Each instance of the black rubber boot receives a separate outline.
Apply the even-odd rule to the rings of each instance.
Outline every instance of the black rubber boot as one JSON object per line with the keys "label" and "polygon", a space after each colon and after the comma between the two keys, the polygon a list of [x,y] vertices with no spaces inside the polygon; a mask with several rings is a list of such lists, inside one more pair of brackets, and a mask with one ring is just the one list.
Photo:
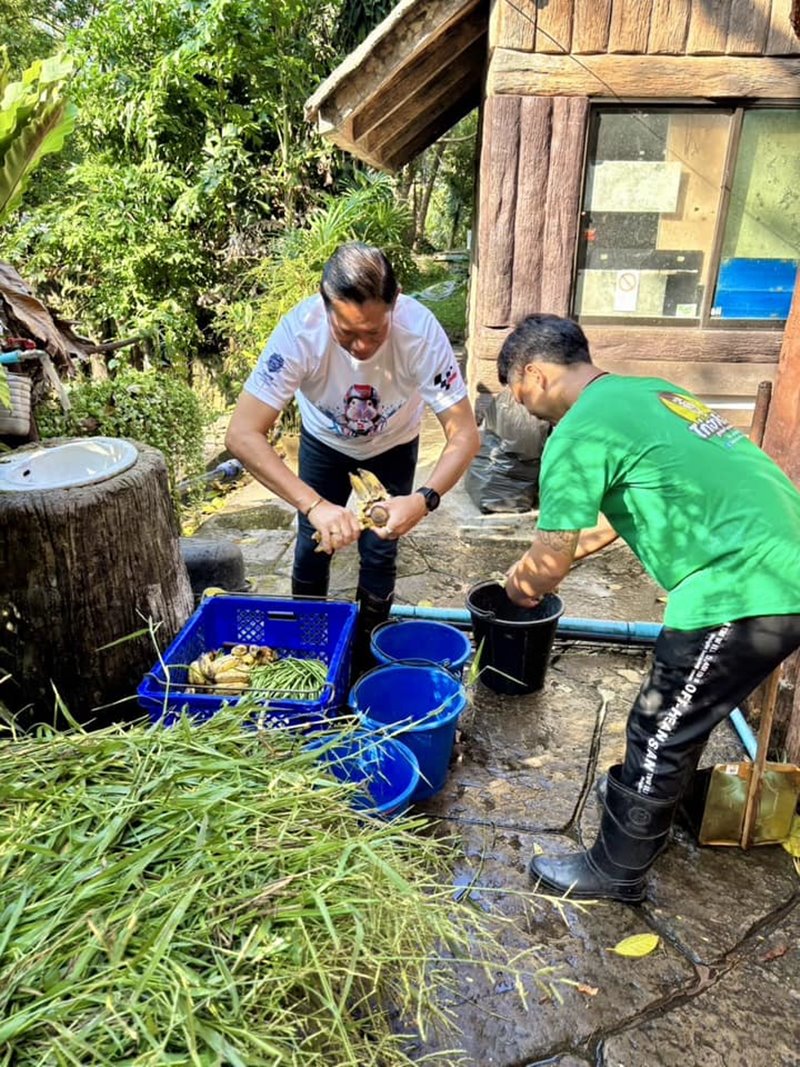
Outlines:
{"label": "black rubber boot", "polygon": [[315,581],[309,581],[298,579],[292,576],[292,595],[295,596],[326,598],[328,594],[329,584],[329,577]]}
{"label": "black rubber boot", "polygon": [[589,850],[577,854],[558,857],[535,856],[530,863],[530,875],[545,889],[577,899],[603,898],[638,904],[644,899],[646,890],[644,877],[648,869],[666,846],[677,800],[656,800],[643,796],[618,782],[619,769],[613,766],[609,771],[602,819],[597,839]]}
{"label": "black rubber boot", "polygon": [[359,608],[354,639],[351,670],[351,685],[364,673],[376,665],[370,649],[372,631],[379,625],[388,619],[394,597],[393,593],[385,598],[379,597],[360,587],[356,592]]}

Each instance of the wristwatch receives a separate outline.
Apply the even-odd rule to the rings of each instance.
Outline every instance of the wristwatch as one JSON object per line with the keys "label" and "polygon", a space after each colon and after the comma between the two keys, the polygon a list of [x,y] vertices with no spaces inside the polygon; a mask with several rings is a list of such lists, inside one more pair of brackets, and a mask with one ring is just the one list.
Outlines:
{"label": "wristwatch", "polygon": [[428,513],[432,512],[438,508],[441,500],[440,495],[437,491],[429,487],[423,486],[414,491],[419,493],[424,497],[426,506]]}

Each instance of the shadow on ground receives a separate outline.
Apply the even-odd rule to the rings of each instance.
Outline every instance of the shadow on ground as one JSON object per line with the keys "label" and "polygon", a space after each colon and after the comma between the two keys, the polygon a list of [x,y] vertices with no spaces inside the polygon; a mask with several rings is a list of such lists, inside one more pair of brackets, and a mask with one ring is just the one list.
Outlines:
{"label": "shadow on ground", "polygon": [[[592,841],[598,818],[591,788],[595,776],[622,755],[626,714],[646,669],[647,653],[643,649],[598,647],[557,641],[543,691],[528,697],[499,697],[479,682],[462,720],[447,785],[426,808],[460,844],[454,891],[485,911],[508,918],[502,937],[508,959],[523,951],[567,981],[555,997],[528,978],[524,1004],[504,971],[486,977],[479,969],[456,964],[462,998],[452,1005],[465,1055],[459,1062],[485,1067],[586,1067],[798,1067],[800,1063],[800,883],[787,853],[777,846],[752,850],[699,848],[681,828],[651,873],[648,900],[638,908],[608,903],[580,908],[556,904],[533,894],[526,867],[535,849],[571,849]],[[529,544],[535,516],[481,516],[460,487],[401,546],[397,602],[463,608],[469,586],[505,570]],[[292,510],[253,483],[230,495],[224,510],[198,533],[240,544],[254,591],[283,597],[290,591]],[[575,568],[561,588],[568,616],[659,621],[663,605],[659,594],[625,546],[614,547]],[[661,947],[643,959],[622,958],[609,950],[625,936],[651,930],[661,935]],[[331,596],[353,597],[358,555],[350,548],[333,561]],[[737,735],[724,723],[715,733],[702,764],[739,760],[743,754]],[[432,451],[423,449],[419,480],[429,473]],[[433,1038],[419,1056],[437,1047]]]}

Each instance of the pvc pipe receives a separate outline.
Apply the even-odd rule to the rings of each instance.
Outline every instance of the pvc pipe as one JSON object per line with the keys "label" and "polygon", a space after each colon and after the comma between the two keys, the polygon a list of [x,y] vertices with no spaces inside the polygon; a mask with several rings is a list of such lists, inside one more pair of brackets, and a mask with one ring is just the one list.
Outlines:
{"label": "pvc pipe", "polygon": [[[658,623],[572,618],[562,616],[558,623],[557,636],[571,637],[575,640],[589,640],[602,638],[623,643],[641,642],[647,644],[654,644],[662,627]],[[464,628],[471,628],[473,618],[467,609],[424,607],[413,605],[394,605],[389,615],[396,618],[428,619],[452,624]],[[751,761],[755,759],[758,741],[738,706],[728,716]]]}
{"label": "pvc pipe", "polygon": [[729,718],[747,753],[751,760],[755,760],[757,752],[757,740],[754,733],[745,719],[741,710],[738,707],[729,713]]}
{"label": "pvc pipe", "polygon": [[[557,633],[563,636],[579,635],[586,640],[593,635],[611,638],[649,642],[654,642],[661,629],[661,624],[654,623],[560,617]],[[412,618],[433,620],[471,627],[472,619],[470,612],[465,609],[422,607],[411,605],[396,605],[391,608],[391,616],[399,618]]]}

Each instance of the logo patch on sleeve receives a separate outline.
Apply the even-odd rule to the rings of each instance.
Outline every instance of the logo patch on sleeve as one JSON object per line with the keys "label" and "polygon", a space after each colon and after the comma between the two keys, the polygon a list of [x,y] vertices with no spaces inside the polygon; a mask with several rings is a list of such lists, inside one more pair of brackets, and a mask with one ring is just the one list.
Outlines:
{"label": "logo patch on sleeve", "polygon": [[445,392],[449,391],[452,385],[457,381],[458,373],[457,368],[455,364],[451,364],[444,373],[440,372],[436,374],[433,381],[435,386]]}

